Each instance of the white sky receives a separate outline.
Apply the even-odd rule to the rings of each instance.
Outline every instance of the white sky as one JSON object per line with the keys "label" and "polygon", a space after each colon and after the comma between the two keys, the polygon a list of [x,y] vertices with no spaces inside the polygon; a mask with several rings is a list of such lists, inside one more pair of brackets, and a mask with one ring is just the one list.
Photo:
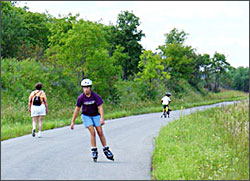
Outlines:
{"label": "white sky", "polygon": [[145,49],[154,51],[160,45],[164,44],[165,38],[164,34],[169,33],[174,27],[181,31],[182,30],[189,34],[185,44],[196,48],[197,52],[202,54],[207,53],[212,57],[216,51],[224,54],[231,65],[236,68],[240,66],[249,67],[249,1],[21,1],[16,5],[22,7],[25,5],[29,7],[29,11],[42,13],[46,10],[53,16],[58,17],[59,14],[64,15],[79,13],[81,19],[93,21],[98,21],[104,24],[108,25],[110,22],[115,25],[117,20],[118,14],[122,11],[132,11],[136,16],[140,18],[140,25],[138,29],[142,30],[146,37],[142,38],[141,44]]}

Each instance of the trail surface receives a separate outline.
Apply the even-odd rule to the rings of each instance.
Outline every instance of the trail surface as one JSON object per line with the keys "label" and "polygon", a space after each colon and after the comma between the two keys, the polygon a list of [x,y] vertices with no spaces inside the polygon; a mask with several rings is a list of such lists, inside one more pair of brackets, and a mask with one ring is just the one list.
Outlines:
{"label": "trail surface", "polygon": [[97,144],[99,155],[98,162],[93,162],[91,157],[90,146],[90,136],[88,130],[81,125],[75,125],[75,129],[72,131],[69,126],[45,131],[42,132],[42,138],[32,137],[31,134],[1,142],[1,179],[26,180],[106,180],[138,180],[140,179],[147,180],[151,179],[150,171],[151,167],[151,157],[153,153],[154,138],[158,135],[160,128],[169,122],[179,118],[181,114],[186,115],[196,111],[218,106],[233,104],[233,102],[225,102],[207,106],[201,106],[183,110],[184,111],[177,110],[171,112],[170,118],[160,118],[161,113],[155,113],[132,116],[116,119],[106,121],[103,127],[104,133],[111,150],[114,154],[115,162],[107,160],[102,151],[102,147],[98,136],[97,139]]}

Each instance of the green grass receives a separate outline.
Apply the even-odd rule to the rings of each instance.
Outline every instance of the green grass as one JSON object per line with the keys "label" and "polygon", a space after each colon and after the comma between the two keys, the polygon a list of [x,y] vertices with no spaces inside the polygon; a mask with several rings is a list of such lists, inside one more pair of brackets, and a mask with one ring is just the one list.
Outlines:
{"label": "green grass", "polygon": [[[31,133],[32,125],[32,120],[28,111],[28,103],[19,101],[12,101],[10,97],[5,95],[1,95],[2,98],[1,103],[1,140],[5,140],[11,138],[24,135]],[[58,98],[48,97],[48,101],[49,113],[44,117],[43,126],[43,130],[46,130],[70,125],[73,112],[75,107],[76,97],[71,99],[61,100]],[[225,91],[217,94],[211,93],[210,92],[207,96],[203,97],[198,94],[187,96],[183,99],[177,99],[174,97],[172,97],[172,101],[171,108],[173,110],[179,109],[182,107],[187,108],[202,105],[211,104],[224,101],[238,100],[247,98],[248,94],[242,92],[236,91]],[[112,105],[104,103],[105,120],[118,118],[133,115],[155,112],[162,112],[162,107],[160,101],[155,102],[147,100],[148,101],[134,102],[128,102],[127,104],[117,105]],[[76,124],[81,124],[82,122],[79,115],[76,120]]]}
{"label": "green grass", "polygon": [[170,123],[161,129],[159,135],[156,139],[156,145],[152,161],[152,179],[157,180],[249,180],[249,100],[237,104],[220,108],[214,108],[201,112],[197,112]]}

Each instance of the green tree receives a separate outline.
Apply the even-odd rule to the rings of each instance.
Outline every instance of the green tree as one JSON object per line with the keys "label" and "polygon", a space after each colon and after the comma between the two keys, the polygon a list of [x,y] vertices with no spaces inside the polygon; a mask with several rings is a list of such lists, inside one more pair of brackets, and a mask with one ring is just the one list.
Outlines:
{"label": "green tree", "polygon": [[49,25],[50,19],[49,15],[42,13],[43,14],[30,12],[25,12],[23,15],[25,23],[24,27],[27,31],[28,32],[26,37],[23,41],[21,56],[24,60],[25,59],[29,57],[34,58],[36,58],[37,61],[41,59],[44,54],[45,51],[48,47],[48,37],[50,33],[48,25]]}
{"label": "green tree", "polygon": [[171,79],[166,84],[177,91],[178,85],[175,83],[179,81],[179,80],[183,78],[187,80],[191,77],[189,76],[194,73],[194,60],[195,56],[194,49],[193,50],[191,46],[184,46],[184,42],[187,37],[188,34],[183,31],[179,32],[180,31],[175,28],[174,29],[169,32],[171,33],[166,33],[165,35],[166,41],[165,39],[165,44],[158,47],[159,53],[162,59],[164,66],[164,71],[171,75]]}
{"label": "green tree", "polygon": [[193,49],[189,46],[184,46],[181,44],[172,43],[174,44],[170,44],[164,45],[159,47],[160,53],[164,67],[164,71],[171,75],[171,79],[170,80],[166,80],[167,87],[169,88],[173,88],[176,92],[179,92],[179,87],[177,83],[180,79],[184,79],[188,80],[190,76],[194,71],[194,66],[193,68],[194,63],[194,59],[192,55],[193,53]]}
{"label": "green tree", "polygon": [[[107,48],[108,44],[105,38],[105,33],[103,25],[95,22],[87,21],[81,19],[78,21],[72,21],[72,29],[68,26],[63,26],[66,30],[66,32],[62,32],[62,29],[59,28],[59,31],[52,36],[56,37],[60,37],[60,42],[57,44],[53,42],[54,46],[50,47],[55,53],[50,58],[56,60],[56,65],[62,66],[68,70],[64,72],[64,76],[73,76],[70,74],[76,74],[78,81],[78,85],[80,85],[80,82],[83,77],[87,77],[93,80],[95,83],[94,87],[102,97],[106,98],[110,98],[114,92],[113,93],[112,85],[118,78],[120,74],[121,68],[117,64],[114,57],[123,58],[119,53],[120,49],[115,52],[113,58],[109,56]],[[110,94],[106,94],[108,90]]]}
{"label": "green tree", "polygon": [[186,39],[187,39],[187,35],[190,35],[182,30],[183,31],[179,31],[177,28],[173,28],[170,32],[171,33],[166,33],[165,36],[166,37],[165,44],[183,44]]}
{"label": "green tree", "polygon": [[232,70],[232,73],[233,85],[232,85],[234,89],[242,91],[249,92],[249,67],[244,68],[244,67],[241,66],[236,69]]}
{"label": "green tree", "polygon": [[25,27],[25,18],[21,15],[25,12],[24,11],[23,9],[14,7],[14,3],[7,2],[5,1],[1,1],[1,52],[1,56],[5,58],[6,57],[10,58],[11,57],[17,57],[18,51],[21,50],[23,41],[28,34],[28,30]]}
{"label": "green tree", "polygon": [[16,2],[1,2],[2,8],[1,14],[2,16],[2,27],[1,31],[2,35],[1,48],[2,57],[14,57],[18,59],[18,60],[22,60],[28,58],[36,58],[36,60],[40,60],[44,54],[45,49],[48,47],[48,40],[47,38],[49,34],[48,24],[50,19],[50,15],[43,13],[44,14],[29,12],[27,5],[23,8],[15,7]]}
{"label": "green tree", "polygon": [[212,90],[211,83],[211,77],[212,71],[211,66],[212,68],[212,62],[209,54],[204,54],[200,56],[201,59],[203,63],[202,66],[202,74],[205,81],[205,88],[209,89],[208,90],[208,92]]}
{"label": "green tree", "polygon": [[113,38],[111,39],[113,42],[113,47],[120,45],[125,48],[123,53],[127,53],[128,57],[124,62],[120,62],[123,70],[123,79],[127,80],[128,78],[138,72],[138,63],[140,60],[140,55],[142,54],[143,46],[138,42],[142,40],[140,39],[146,35],[141,31],[143,30],[138,30],[138,26],[140,25],[139,18],[134,15],[133,12],[126,11],[122,11],[118,16],[117,20],[117,24],[114,29],[112,27],[111,31]]}
{"label": "green tree", "polygon": [[221,54],[217,52],[216,51],[212,59],[212,68],[213,74],[215,78],[214,79],[214,86],[213,90],[214,92],[218,92],[219,91],[220,81],[220,76],[225,73],[229,69],[230,65],[226,60],[226,58],[224,54]]}
{"label": "green tree", "polygon": [[139,70],[140,70],[137,74],[137,78],[134,80],[144,83],[146,88],[147,96],[151,99],[155,98],[155,94],[157,91],[157,89],[156,88],[160,81],[165,79],[169,79],[170,77],[170,75],[166,72],[164,72],[164,67],[162,64],[160,56],[156,54],[153,54],[151,50],[147,51],[144,51],[142,55],[140,57],[140,61],[138,65]]}
{"label": "green tree", "polygon": [[68,32],[68,31],[72,29],[73,25],[77,23],[77,20],[76,20],[79,15],[73,16],[72,15],[70,12],[67,16],[58,18],[52,17],[51,18],[50,22],[48,25],[50,33],[48,37],[48,48],[46,51],[46,53],[47,61],[56,66],[57,65],[58,57],[58,50],[60,47],[65,45],[65,37]]}
{"label": "green tree", "polygon": [[196,90],[200,90],[200,89],[202,85],[202,73],[201,69],[202,69],[204,65],[202,64],[204,64],[202,56],[199,54],[197,55],[194,50],[189,52],[191,53],[188,56],[188,57],[193,59],[193,60],[190,65],[190,68],[191,66],[193,70],[188,79],[188,81],[192,86],[196,88]]}

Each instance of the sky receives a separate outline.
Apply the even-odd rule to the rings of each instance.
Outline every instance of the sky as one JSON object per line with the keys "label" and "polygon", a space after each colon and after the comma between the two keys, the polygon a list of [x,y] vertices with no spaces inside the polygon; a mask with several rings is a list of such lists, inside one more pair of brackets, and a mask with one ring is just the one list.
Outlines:
{"label": "sky", "polygon": [[157,47],[164,44],[165,40],[164,34],[169,33],[173,28],[177,28],[179,31],[183,31],[188,34],[185,45],[191,46],[196,49],[196,53],[202,54],[206,53],[213,57],[214,53],[217,52],[225,55],[230,65],[236,68],[240,66],[249,67],[249,1],[18,1],[17,6],[22,7],[25,5],[29,7],[29,11],[42,13],[46,11],[50,14],[57,18],[60,13],[63,16],[72,13],[72,15],[80,14],[80,18],[85,20],[96,21],[107,25],[111,24],[116,25],[118,14],[127,10],[139,17],[140,25],[137,30],[142,30],[145,35],[140,42],[144,49],[155,51]]}

